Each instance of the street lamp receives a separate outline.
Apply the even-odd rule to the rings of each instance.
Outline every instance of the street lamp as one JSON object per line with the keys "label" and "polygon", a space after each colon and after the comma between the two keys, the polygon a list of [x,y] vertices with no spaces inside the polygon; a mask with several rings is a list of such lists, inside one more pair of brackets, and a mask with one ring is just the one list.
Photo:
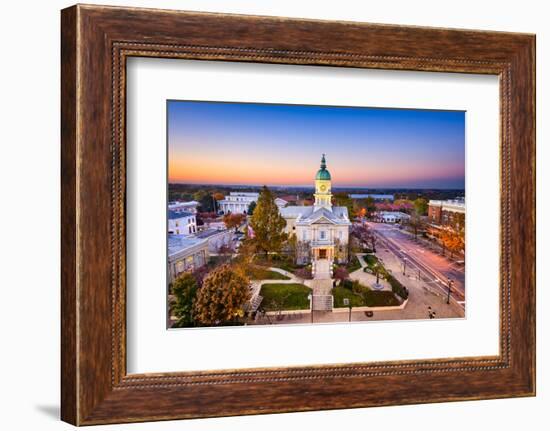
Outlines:
{"label": "street lamp", "polygon": [[311,319],[311,323],[313,323],[313,306],[312,299],[312,295],[311,292],[308,296],[308,300],[310,301],[310,311]]}
{"label": "street lamp", "polygon": [[351,315],[352,307],[349,298],[343,298],[343,305],[349,307],[349,322],[351,322]]}
{"label": "street lamp", "polygon": [[449,278],[447,281],[448,292],[447,299],[447,304],[450,304],[450,297],[452,289],[452,285],[454,284],[454,280],[453,280]]}

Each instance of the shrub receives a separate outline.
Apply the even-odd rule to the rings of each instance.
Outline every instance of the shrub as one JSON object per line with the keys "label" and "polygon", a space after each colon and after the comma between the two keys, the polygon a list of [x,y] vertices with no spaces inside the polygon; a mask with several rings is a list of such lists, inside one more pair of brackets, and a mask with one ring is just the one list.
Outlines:
{"label": "shrub", "polygon": [[299,268],[294,271],[295,276],[299,278],[304,280],[308,279],[312,279],[312,272],[310,267],[302,267],[304,268]]}
{"label": "shrub", "polygon": [[349,273],[345,267],[342,267],[340,266],[334,269],[333,277],[341,282],[349,278]]}
{"label": "shrub", "polygon": [[399,282],[393,275],[389,274],[387,274],[387,280],[390,284],[392,288],[392,292],[396,294],[404,300],[408,298],[408,293],[409,295],[408,289]]}
{"label": "shrub", "polygon": [[364,293],[365,289],[369,289],[364,286],[360,284],[360,282],[355,280],[355,281],[352,282],[352,287],[351,289],[353,293],[360,295]]}
{"label": "shrub", "polygon": [[342,283],[342,287],[347,289],[352,290],[353,286],[353,281],[349,279],[344,279]]}

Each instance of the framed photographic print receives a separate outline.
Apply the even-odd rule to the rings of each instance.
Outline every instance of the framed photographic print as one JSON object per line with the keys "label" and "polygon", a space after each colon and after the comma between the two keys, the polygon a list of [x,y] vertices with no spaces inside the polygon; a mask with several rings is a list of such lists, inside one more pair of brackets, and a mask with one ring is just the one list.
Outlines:
{"label": "framed photographic print", "polygon": [[535,91],[534,35],[79,5],[62,11],[62,420],[78,425],[358,407],[535,395]]}

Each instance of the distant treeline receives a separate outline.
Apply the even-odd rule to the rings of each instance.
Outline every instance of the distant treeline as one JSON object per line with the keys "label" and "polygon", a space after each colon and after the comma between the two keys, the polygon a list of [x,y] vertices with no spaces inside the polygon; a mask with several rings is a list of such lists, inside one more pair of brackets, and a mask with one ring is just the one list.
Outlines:
{"label": "distant treeline", "polygon": [[[454,199],[465,195],[463,189],[398,189],[335,187],[333,187],[333,193],[362,194],[392,194],[396,200],[404,199],[413,201],[419,198],[438,200]],[[226,195],[233,191],[246,192],[260,192],[261,186],[206,185],[170,183],[168,189],[169,201],[181,200],[180,201],[200,200],[196,197],[207,195],[212,196],[218,194]],[[292,195],[296,195],[301,199],[307,199],[313,196],[313,187],[277,186],[269,186],[276,196]]]}

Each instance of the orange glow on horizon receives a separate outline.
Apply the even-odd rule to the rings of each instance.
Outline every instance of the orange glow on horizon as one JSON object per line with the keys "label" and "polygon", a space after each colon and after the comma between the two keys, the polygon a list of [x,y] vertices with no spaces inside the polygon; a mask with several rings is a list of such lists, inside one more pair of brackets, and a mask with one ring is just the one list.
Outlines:
{"label": "orange glow on horizon", "polygon": [[[176,183],[205,184],[262,185],[280,185],[313,186],[314,178],[318,168],[316,164],[306,165],[298,160],[288,160],[283,164],[274,163],[270,160],[252,160],[245,158],[217,158],[205,160],[200,158],[188,157],[171,157],[169,164],[169,182]],[[463,175],[464,171],[462,167],[458,167],[450,173],[448,166],[435,167],[427,173],[423,165],[405,164],[388,164],[369,161],[363,163],[356,161],[350,161],[349,165],[342,168],[342,162],[332,168],[330,158],[327,162],[328,169],[331,173],[334,185],[369,186],[373,184],[392,183],[405,183],[411,178],[418,180],[428,180],[450,174]]]}

